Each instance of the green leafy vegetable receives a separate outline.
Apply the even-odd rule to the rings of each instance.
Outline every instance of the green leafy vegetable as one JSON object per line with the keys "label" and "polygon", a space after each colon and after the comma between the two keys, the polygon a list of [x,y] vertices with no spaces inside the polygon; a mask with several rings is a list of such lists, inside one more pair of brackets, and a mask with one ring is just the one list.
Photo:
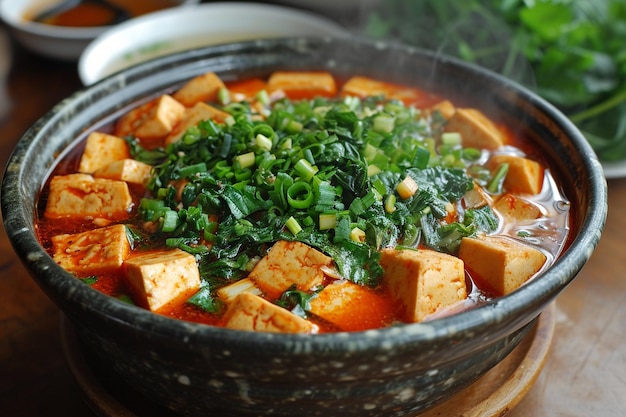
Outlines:
{"label": "green leafy vegetable", "polygon": [[295,285],[293,285],[281,295],[281,296],[276,302],[276,304],[291,311],[295,314],[306,319],[307,314],[310,310],[310,300],[316,296],[323,287],[314,288],[311,292],[305,292],[297,290]]}
{"label": "green leafy vegetable", "polygon": [[601,159],[609,161],[626,159],[626,50],[623,43],[626,38],[626,2],[618,0],[469,0],[461,2],[454,0],[424,0],[420,1],[386,0],[374,10],[364,30],[365,34],[375,38],[391,39],[443,52],[486,67],[524,84],[557,106],[577,124]]}
{"label": "green leafy vegetable", "polygon": [[[367,99],[316,99],[293,102],[285,98],[272,104],[265,119],[255,118],[253,109],[246,103],[229,104],[222,108],[231,112],[234,122],[221,125],[207,120],[186,132],[182,140],[154,152],[160,159],[154,161],[153,175],[148,188],[151,195],[142,200],[139,207],[144,221],[152,223],[157,231],[148,238],[163,241],[166,246],[179,248],[196,255],[204,287],[189,302],[209,312],[221,308],[212,295],[214,290],[246,276],[254,264],[277,240],[298,240],[331,256],[341,276],[361,285],[378,286],[383,273],[379,261],[381,248],[398,245],[415,248],[422,245],[454,253],[462,237],[493,231],[498,219],[492,214],[466,212],[460,223],[448,224],[450,212],[475,182],[468,173],[477,158],[466,158],[459,141],[449,137],[442,145],[440,137],[441,120],[436,116],[427,119],[416,109],[379,97]],[[285,294],[281,302],[305,312],[308,298],[294,290]],[[397,185],[408,176],[418,185],[418,192],[405,199],[398,197]],[[139,144],[131,142],[134,153],[144,154]]]}

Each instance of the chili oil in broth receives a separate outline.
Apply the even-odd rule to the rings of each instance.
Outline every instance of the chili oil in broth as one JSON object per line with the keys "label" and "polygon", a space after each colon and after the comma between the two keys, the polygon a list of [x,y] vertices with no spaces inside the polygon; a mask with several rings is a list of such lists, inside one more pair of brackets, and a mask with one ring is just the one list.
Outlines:
{"label": "chili oil in broth", "polygon": [[[520,233],[528,233],[533,236],[530,241],[546,255],[547,259],[542,269],[535,277],[550,266],[567,245],[570,219],[569,214],[569,205],[550,169],[550,162],[544,159],[523,136],[513,133],[505,126],[498,126],[506,137],[507,146],[501,152],[516,154],[521,152],[538,161],[544,168],[543,190],[538,195],[525,195],[524,198],[541,207],[546,216],[531,225],[500,222],[500,228],[494,234],[514,237]],[[371,289],[372,299],[367,301],[366,307],[370,310],[369,317],[362,321],[358,314],[364,310],[358,308],[353,317],[340,329],[331,323],[315,317],[307,318],[319,326],[319,332],[356,331],[384,327],[402,323],[390,296],[379,287]],[[95,228],[90,219],[79,221],[68,219],[46,219],[43,215],[48,193],[48,183],[43,187],[38,201],[37,218],[35,224],[37,235],[44,249],[51,254],[51,237],[63,233],[78,233]],[[186,294],[155,313],[186,321],[219,326],[220,316],[203,311],[184,301],[193,294]],[[429,320],[455,314],[484,303],[500,295],[490,293],[480,288],[467,270],[466,279],[468,297],[463,302],[443,309],[427,318]],[[133,294],[121,270],[112,273],[99,275],[94,282],[87,281],[93,288],[103,293],[132,303]],[[64,175],[77,172],[83,148],[84,142],[79,142],[65,153],[57,162],[47,181],[56,175]],[[137,211],[140,199],[148,196],[143,187],[129,184],[134,203],[133,215],[123,223],[141,229],[143,221]],[[225,81],[227,86],[243,91],[248,88],[258,88],[258,79]],[[423,93],[424,100],[417,103],[417,107],[429,107],[442,100],[439,96]],[[99,132],[111,133],[115,121],[98,128]],[[343,80],[337,77],[338,87]],[[162,245],[152,250],[163,249]],[[77,279],[86,279],[90,277],[78,277]],[[417,91],[416,87],[407,87]]]}

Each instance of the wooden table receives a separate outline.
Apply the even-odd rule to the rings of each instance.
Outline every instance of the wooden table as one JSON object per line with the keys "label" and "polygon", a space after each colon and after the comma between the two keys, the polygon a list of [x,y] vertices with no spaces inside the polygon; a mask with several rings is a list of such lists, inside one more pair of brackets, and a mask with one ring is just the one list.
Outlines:
{"label": "wooden table", "polygon": [[[609,204],[611,208],[606,229],[597,251],[571,286],[559,296],[556,305],[556,327],[550,352],[545,367],[531,390],[508,416],[515,417],[557,416],[594,416],[611,417],[626,416],[626,289],[626,243],[624,237],[626,218],[621,207],[626,206],[626,178],[609,181]],[[43,416],[87,417],[95,415],[81,398],[82,392],[69,371],[64,360],[59,327],[59,312],[28,275],[15,255],[3,229],[0,235],[0,415],[28,417]],[[81,86],[75,64],[57,62],[36,56],[14,45],[7,45],[6,29],[0,26],[0,165],[4,168],[12,148],[27,128],[55,104]]]}

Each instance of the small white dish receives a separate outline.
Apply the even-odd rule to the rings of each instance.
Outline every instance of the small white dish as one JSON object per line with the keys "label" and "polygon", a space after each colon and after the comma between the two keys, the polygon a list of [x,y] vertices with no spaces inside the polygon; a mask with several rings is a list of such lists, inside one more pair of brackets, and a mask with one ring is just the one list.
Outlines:
{"label": "small white dish", "polygon": [[[56,59],[71,61],[76,61],[89,43],[112,26],[82,27],[57,26],[34,22],[28,18],[61,2],[63,0],[0,0],[0,18],[7,24],[16,40],[25,47],[39,54]],[[180,0],[180,6],[173,7],[196,5],[200,0]]]}
{"label": "small white dish", "polygon": [[135,18],[120,24],[102,34],[87,47],[79,60],[78,70],[81,81],[86,85],[90,85],[118,71],[147,60],[172,53],[194,48],[222,43],[255,39],[296,36],[348,36],[348,32],[337,23],[331,20],[312,13],[287,7],[258,3],[236,2],[218,2],[202,4],[189,8],[163,10]]}
{"label": "small white dish", "polygon": [[604,174],[607,179],[622,178],[626,177],[626,160],[621,161],[617,161],[613,162],[601,161],[602,166],[603,168]]}

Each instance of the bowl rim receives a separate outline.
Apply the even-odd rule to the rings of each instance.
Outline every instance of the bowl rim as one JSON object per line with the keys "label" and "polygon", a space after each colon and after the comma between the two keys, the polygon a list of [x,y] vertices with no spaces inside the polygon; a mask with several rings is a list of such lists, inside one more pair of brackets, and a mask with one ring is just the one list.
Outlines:
{"label": "bowl rim", "polygon": [[[485,323],[498,324],[509,318],[518,329],[528,323],[572,281],[597,246],[607,215],[607,186],[602,167],[587,141],[574,125],[552,105],[529,90],[489,70],[418,48],[353,39],[313,38],[289,38],[241,42],[206,47],[174,54],[148,61],[108,77],[71,95],[40,119],[20,140],[9,159],[2,184],[2,211],[6,231],[14,248],[31,273],[58,274],[65,279],[63,286],[71,287],[70,302],[80,304],[80,308],[93,313],[102,320],[115,322],[130,329],[141,329],[153,336],[188,341],[219,340],[223,344],[232,343],[252,347],[261,344],[304,354],[313,351],[336,352],[348,349],[360,351],[373,348],[398,349],[435,340],[453,343],[456,337],[467,332],[489,340],[500,335],[485,333]],[[587,214],[581,225],[579,236],[540,278],[531,281],[512,293],[475,308],[430,322],[417,323],[360,332],[346,332],[312,335],[262,333],[241,331],[181,321],[158,315],[107,296],[78,282],[49,257],[31,232],[33,219],[26,219],[10,190],[19,188],[22,180],[28,177],[28,169],[22,162],[31,150],[31,145],[45,135],[47,126],[62,117],[61,111],[70,112],[81,107],[87,95],[107,93],[134,80],[145,80],[155,68],[169,68],[192,64],[197,60],[237,53],[260,45],[277,46],[320,45],[319,41],[325,44],[340,42],[354,42],[364,44],[368,47],[385,48],[423,56],[469,72],[479,77],[487,77],[498,85],[513,91],[544,114],[551,116],[572,141],[579,153],[586,156],[581,159],[590,189]],[[97,300],[100,308],[92,308],[88,300]],[[534,311],[532,317],[521,315],[530,308]]]}

